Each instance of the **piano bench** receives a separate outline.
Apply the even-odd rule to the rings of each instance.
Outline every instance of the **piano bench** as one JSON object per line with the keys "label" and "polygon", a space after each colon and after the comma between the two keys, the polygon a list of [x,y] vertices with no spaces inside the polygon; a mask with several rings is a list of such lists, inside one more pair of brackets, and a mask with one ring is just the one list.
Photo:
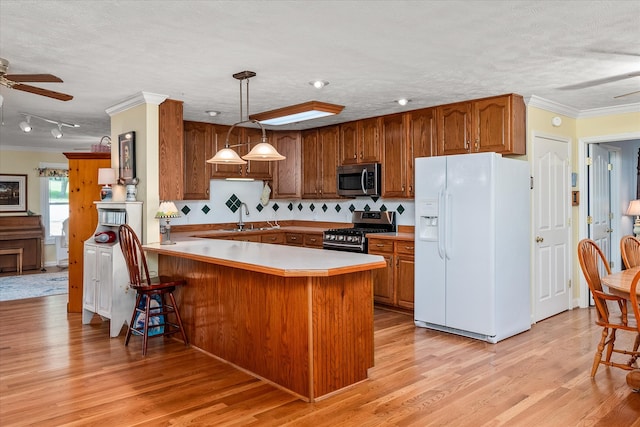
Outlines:
{"label": "piano bench", "polygon": [[3,255],[16,255],[17,259],[16,269],[18,275],[22,275],[23,259],[23,248],[2,248],[4,249],[0,249],[0,256]]}

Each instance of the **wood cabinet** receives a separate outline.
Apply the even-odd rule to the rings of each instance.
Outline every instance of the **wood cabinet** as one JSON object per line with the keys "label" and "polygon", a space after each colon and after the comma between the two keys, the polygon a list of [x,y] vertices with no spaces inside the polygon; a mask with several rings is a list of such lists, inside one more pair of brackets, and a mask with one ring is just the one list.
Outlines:
{"label": "wood cabinet", "polygon": [[381,156],[381,145],[380,138],[381,118],[377,117],[345,123],[340,125],[340,143],[339,147],[340,153],[340,164],[371,163],[375,163],[380,162]]}
{"label": "wood cabinet", "polygon": [[430,108],[409,112],[409,113],[384,116],[382,120],[382,151],[383,175],[382,196],[392,198],[407,198],[414,197],[415,158],[433,156],[433,145],[435,141],[435,110]]}
{"label": "wood cabinet", "polygon": [[322,233],[305,233],[304,236],[304,246],[306,247],[317,248],[321,248],[324,246],[323,245],[322,241],[323,237]]}
{"label": "wood cabinet", "polygon": [[315,130],[303,131],[301,135],[302,145],[302,170],[303,182],[302,191],[302,198],[314,198],[318,199],[327,198],[339,198],[337,191],[336,175],[338,163],[339,126],[330,126]]}
{"label": "wood cabinet", "polygon": [[[125,260],[118,240],[112,243],[96,243],[92,235],[84,243],[84,252],[82,308],[82,324],[89,324],[96,313],[103,319],[110,319],[110,336],[115,337],[119,335],[123,325],[129,322],[135,303],[136,293],[129,288],[129,278]],[[138,236],[142,237],[142,202],[96,202],[98,213],[98,223],[94,232],[113,231],[117,235],[120,224],[129,224]]]}
{"label": "wood cabinet", "polygon": [[525,154],[526,149],[525,136],[525,108],[522,96],[511,94],[440,106],[436,107],[437,129],[437,155],[444,155],[483,152],[496,152],[504,154]]}
{"label": "wood cabinet", "polygon": [[[213,136],[213,155],[225,147],[226,140],[228,134],[229,140],[229,144],[232,148],[241,157],[245,155],[256,145],[262,141],[262,133],[261,129],[236,127],[229,133],[230,126],[226,126],[216,125]],[[251,178],[265,180],[272,180],[272,161],[247,161],[247,164],[241,165],[213,164],[211,170],[211,178]],[[269,143],[270,132],[266,132],[266,136]]]}
{"label": "wood cabinet", "polygon": [[184,121],[184,144],[183,148],[184,158],[183,193],[183,200],[209,200],[210,186],[211,165],[205,162],[213,156],[213,148],[214,126],[210,124],[200,122]]}
{"label": "wood cabinet", "polygon": [[275,233],[273,234],[265,234],[261,235],[260,242],[264,243],[275,244],[285,244],[285,237],[283,233]]}
{"label": "wood cabinet", "polygon": [[100,191],[101,187],[98,183],[98,169],[111,167],[111,153],[106,152],[86,153],[75,152],[77,153],[64,153],[68,160],[69,171],[69,277],[68,312],[80,313],[82,309],[83,291],[84,241],[93,235],[97,222],[97,212],[94,201],[100,199]]}
{"label": "wood cabinet", "polygon": [[368,254],[379,255],[383,257],[386,263],[386,267],[372,271],[373,281],[373,285],[374,301],[389,305],[394,305],[395,300],[394,293],[394,266],[393,241],[389,240],[375,239],[368,238]]}
{"label": "wood cabinet", "polygon": [[303,233],[298,233],[286,232],[285,235],[285,243],[286,245],[295,246],[303,246],[304,242],[304,237]]}
{"label": "wood cabinet", "polygon": [[435,156],[436,132],[436,120],[434,108],[428,108],[419,110],[412,111],[405,114],[405,126],[407,133],[407,156],[406,163],[407,167],[406,172],[406,190],[405,194],[409,197],[415,197],[414,188],[415,190],[415,158]]}
{"label": "wood cabinet", "polygon": [[285,160],[274,162],[272,198],[276,199],[281,198],[292,198],[297,199],[301,198],[302,193],[301,142],[300,132],[296,131],[290,132],[272,132],[272,138],[273,144],[279,153],[286,157]]}
{"label": "wood cabinet", "polygon": [[407,171],[409,162],[404,125],[404,116],[401,114],[397,114],[383,117],[382,150],[383,154],[382,161],[383,166],[382,177],[382,196],[387,198],[400,197],[408,197]]}
{"label": "wood cabinet", "polygon": [[387,264],[386,268],[373,271],[374,293],[374,300],[378,303],[406,309],[413,309],[414,305],[414,243],[409,241],[374,238],[368,238],[369,244],[369,248],[368,253],[382,256]]}
{"label": "wood cabinet", "polygon": [[395,248],[396,257],[395,262],[395,275],[394,279],[396,290],[396,304],[400,307],[410,309],[414,309],[414,277],[415,273],[414,248],[413,242],[399,241],[395,241]]}
{"label": "wood cabinet", "polygon": [[168,99],[159,105],[159,194],[160,200],[183,200],[184,167],[184,153],[183,148],[184,142],[183,107],[183,102]]}

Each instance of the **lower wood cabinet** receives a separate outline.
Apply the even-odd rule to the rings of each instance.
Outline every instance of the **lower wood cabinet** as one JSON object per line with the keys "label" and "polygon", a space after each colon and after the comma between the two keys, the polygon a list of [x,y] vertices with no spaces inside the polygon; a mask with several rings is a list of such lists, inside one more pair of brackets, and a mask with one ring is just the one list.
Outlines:
{"label": "lower wood cabinet", "polygon": [[405,309],[413,309],[414,305],[414,247],[413,242],[401,240],[397,240],[374,238],[369,238],[369,254],[378,255],[382,256],[387,264],[386,268],[373,270],[374,292],[374,302]]}

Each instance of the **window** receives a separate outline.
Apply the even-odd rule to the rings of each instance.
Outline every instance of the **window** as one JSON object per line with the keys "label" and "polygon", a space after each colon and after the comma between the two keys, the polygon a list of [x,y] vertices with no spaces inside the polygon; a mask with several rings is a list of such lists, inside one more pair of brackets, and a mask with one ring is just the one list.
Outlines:
{"label": "window", "polygon": [[41,183],[40,187],[41,193],[41,199],[42,219],[45,229],[45,244],[55,244],[55,236],[62,236],[62,224],[69,216],[69,199],[68,194],[69,186],[69,182],[67,174],[54,173],[55,176],[46,176],[51,174],[42,171],[63,170],[67,169],[67,164],[40,164]]}

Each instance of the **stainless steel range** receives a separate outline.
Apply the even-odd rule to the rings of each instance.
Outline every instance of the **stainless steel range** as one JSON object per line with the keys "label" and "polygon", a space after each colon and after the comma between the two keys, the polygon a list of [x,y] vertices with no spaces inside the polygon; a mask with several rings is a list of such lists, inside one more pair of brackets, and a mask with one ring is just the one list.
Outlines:
{"label": "stainless steel range", "polygon": [[367,253],[368,249],[368,244],[366,234],[370,233],[391,232],[396,232],[396,225],[395,212],[389,211],[353,211],[352,218],[353,228],[330,229],[323,233],[323,248],[327,249],[354,252],[363,253]]}

